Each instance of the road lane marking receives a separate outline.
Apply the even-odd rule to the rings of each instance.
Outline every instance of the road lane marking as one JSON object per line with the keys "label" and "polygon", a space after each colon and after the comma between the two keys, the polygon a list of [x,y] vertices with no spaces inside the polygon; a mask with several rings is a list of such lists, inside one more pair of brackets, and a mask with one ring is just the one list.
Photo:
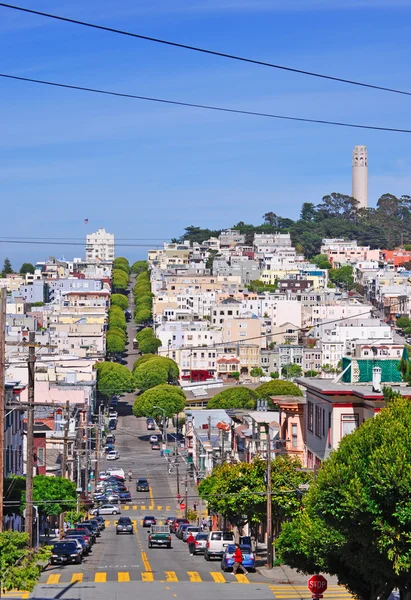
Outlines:
{"label": "road lane marking", "polygon": [[82,582],[83,580],[83,573],[75,573],[72,575],[71,582],[72,583]]}
{"label": "road lane marking", "polygon": [[137,520],[132,520],[132,523],[134,527],[137,527]]}
{"label": "road lane marking", "polygon": [[245,584],[249,584],[250,582],[246,576],[247,575],[241,574],[235,574],[235,576],[238,582],[241,583]]}
{"label": "road lane marking", "polygon": [[135,505],[133,505],[133,510],[137,510],[137,506]]}
{"label": "road lane marking", "polygon": [[210,572],[210,574],[215,582],[218,583],[225,583],[226,581],[226,580],[223,574],[219,572]]}
{"label": "road lane marking", "polygon": [[110,525],[110,521],[106,520],[105,522],[105,526],[108,527]]}
{"label": "road lane marking", "polygon": [[154,581],[154,574],[151,572],[142,572],[141,574],[143,582]]}
{"label": "road lane marking", "polygon": [[46,583],[49,584],[58,584],[61,576],[60,574],[50,574],[48,578]]}
{"label": "road lane marking", "polygon": [[149,489],[150,501],[150,510],[153,510],[154,508],[154,497],[152,488],[150,485]]}
{"label": "road lane marking", "polygon": [[125,510],[129,510],[130,506],[129,508],[129,505],[126,505],[122,508]]}
{"label": "road lane marking", "polygon": [[142,510],[146,510],[146,509],[145,505],[142,505],[141,508]]}
{"label": "road lane marking", "polygon": [[11,590],[12,591],[4,592],[2,593],[2,597],[5,598],[20,598],[25,599],[29,598],[30,593],[29,591]]}
{"label": "road lane marking", "polygon": [[96,574],[95,572],[94,582],[99,583],[105,583],[107,579],[107,573],[105,572],[97,572]]}
{"label": "road lane marking", "polygon": [[142,551],[141,554],[145,570],[148,572],[151,572],[152,570],[151,566],[146,553]]}
{"label": "road lane marking", "polygon": [[189,577],[190,582],[201,582],[202,580],[198,572],[191,571],[187,571],[187,573]]}
{"label": "road lane marking", "polygon": [[170,506],[166,506],[165,509],[167,512],[171,510]]}
{"label": "road lane marking", "polygon": [[158,505],[157,508],[158,511],[161,511],[162,510],[162,506]]}
{"label": "road lane marking", "polygon": [[118,582],[129,582],[130,580],[130,576],[129,572],[118,572]]}
{"label": "road lane marking", "polygon": [[177,582],[178,580],[176,573],[173,571],[165,571],[166,581],[169,582]]}

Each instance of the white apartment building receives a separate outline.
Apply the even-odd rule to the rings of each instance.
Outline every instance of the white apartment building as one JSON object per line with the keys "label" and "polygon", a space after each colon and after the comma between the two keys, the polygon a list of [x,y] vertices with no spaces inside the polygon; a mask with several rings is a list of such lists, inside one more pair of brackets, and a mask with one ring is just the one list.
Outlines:
{"label": "white apartment building", "polygon": [[115,257],[115,245],[114,234],[107,233],[105,229],[100,229],[96,232],[86,236],[86,260],[92,260],[113,261]]}
{"label": "white apartment building", "polygon": [[360,317],[368,318],[372,316],[372,305],[368,304],[363,304],[356,301],[330,301],[330,302],[322,304],[307,306],[303,307],[303,318],[304,326],[309,327],[313,326],[323,321],[329,321],[341,319],[350,319]]}

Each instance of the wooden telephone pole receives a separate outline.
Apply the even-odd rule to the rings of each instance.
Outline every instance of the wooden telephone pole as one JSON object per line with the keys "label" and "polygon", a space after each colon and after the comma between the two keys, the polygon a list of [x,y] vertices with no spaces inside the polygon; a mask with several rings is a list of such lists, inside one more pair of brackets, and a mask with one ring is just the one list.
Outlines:
{"label": "wooden telephone pole", "polygon": [[6,317],[6,301],[7,293],[6,288],[1,288],[0,293],[0,532],[3,532],[3,508],[4,486],[4,462],[5,446],[4,442],[5,422],[5,356],[5,339]]}
{"label": "wooden telephone pole", "polygon": [[25,530],[28,535],[29,547],[33,547],[33,480],[34,458],[34,400],[35,378],[35,363],[36,359],[35,352],[35,333],[30,331],[29,336],[28,380],[28,398],[27,421],[27,449],[26,472],[26,503],[25,526]]}
{"label": "wooden telephone pole", "polygon": [[[67,478],[67,470],[68,448],[68,438],[69,428],[70,422],[69,401],[66,402],[65,421],[64,428],[63,449],[62,462],[61,471],[62,469],[61,478]],[[62,538],[64,533],[64,519],[65,517],[64,512],[60,513],[59,522],[60,538]]]}

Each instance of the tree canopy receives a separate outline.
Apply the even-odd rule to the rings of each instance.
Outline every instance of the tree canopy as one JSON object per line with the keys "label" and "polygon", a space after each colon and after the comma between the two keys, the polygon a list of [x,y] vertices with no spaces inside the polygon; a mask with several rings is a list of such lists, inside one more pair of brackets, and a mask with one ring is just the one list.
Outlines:
{"label": "tree canopy", "polygon": [[29,549],[28,544],[28,534],[15,531],[5,531],[0,534],[0,563],[1,583],[3,591],[18,590],[32,590],[37,583],[43,568],[43,563],[47,563],[51,553],[50,547],[42,546],[35,552]]}
{"label": "tree canopy", "polygon": [[10,261],[9,258],[5,257],[3,268],[1,272],[1,277],[5,277],[9,274],[13,274],[14,272]]}
{"label": "tree canopy", "polygon": [[147,261],[143,260],[138,260],[140,261],[135,261],[131,266],[131,272],[138,275],[140,273],[148,270],[148,265]]}
{"label": "tree canopy", "polygon": [[117,306],[120,308],[124,311],[128,308],[128,297],[122,294],[112,294],[110,298],[111,307],[112,306]]}
{"label": "tree canopy", "polygon": [[124,290],[127,288],[129,281],[129,275],[122,269],[114,268],[112,274],[112,284],[113,290]]}
{"label": "tree canopy", "polygon": [[[58,515],[62,512],[75,508],[77,500],[76,487],[76,483],[68,479],[61,477],[51,477],[43,475],[36,475],[33,480],[33,501],[42,515]],[[25,493],[22,499],[24,502]]]}
{"label": "tree canopy", "polygon": [[262,384],[255,389],[255,391],[257,398],[261,398],[268,399],[272,396],[303,396],[303,394],[299,387],[294,383],[277,379],[270,381]]}
{"label": "tree canopy", "polygon": [[21,265],[19,272],[22,275],[26,275],[27,273],[34,274],[35,270],[34,264],[26,262]]}
{"label": "tree canopy", "polygon": [[235,387],[226,389],[216,395],[209,400],[207,404],[207,409],[243,409],[253,409],[256,403],[257,395],[255,391],[249,388],[241,386],[237,386]]}
{"label": "tree canopy", "polygon": [[116,269],[123,270],[128,276],[130,272],[130,268],[129,263],[127,259],[123,257],[118,257],[114,259],[113,264],[113,269]]}
{"label": "tree canopy", "polygon": [[161,419],[163,412],[155,407],[159,407],[165,411],[165,417],[170,418],[182,411],[185,407],[186,399],[183,391],[178,387],[167,384],[161,384],[144,392],[136,398],[133,407],[133,414],[137,417],[151,417]]}
{"label": "tree canopy", "polygon": [[97,374],[97,390],[103,395],[109,397],[115,394],[121,394],[134,391],[136,387],[135,380],[127,367],[123,365],[113,362],[102,362],[96,364]]}
{"label": "tree canopy", "polygon": [[334,575],[355,595],[362,600],[374,600],[378,597],[387,598],[392,589],[398,587],[404,598],[411,585],[411,547],[410,543],[411,511],[410,489],[411,483],[411,404],[408,399],[396,398],[390,402],[388,407],[362,424],[360,428],[343,438],[339,446],[323,464],[304,501],[304,510],[292,521],[284,525],[278,544],[278,549],[282,558],[288,564],[306,573],[324,571]]}

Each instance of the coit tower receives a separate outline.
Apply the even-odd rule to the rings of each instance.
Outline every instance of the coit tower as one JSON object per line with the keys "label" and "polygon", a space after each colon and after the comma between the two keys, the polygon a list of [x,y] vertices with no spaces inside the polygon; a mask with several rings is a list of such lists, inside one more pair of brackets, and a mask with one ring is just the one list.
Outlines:
{"label": "coit tower", "polygon": [[353,150],[352,161],[352,197],[358,201],[358,208],[368,208],[368,155],[366,146],[355,146]]}

